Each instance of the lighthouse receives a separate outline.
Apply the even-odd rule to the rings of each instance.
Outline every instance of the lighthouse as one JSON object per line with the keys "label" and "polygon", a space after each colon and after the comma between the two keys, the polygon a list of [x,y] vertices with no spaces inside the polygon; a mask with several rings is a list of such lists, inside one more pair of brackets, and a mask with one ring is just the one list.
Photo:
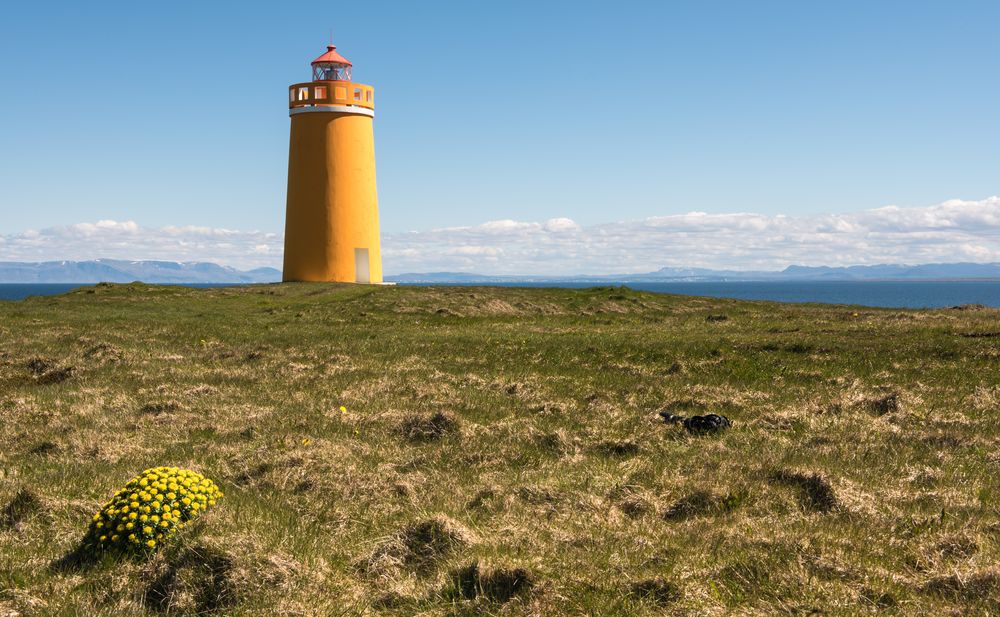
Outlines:
{"label": "lighthouse", "polygon": [[382,283],[382,275],[373,132],[374,99],[372,86],[352,81],[352,64],[329,44],[326,52],[312,62],[312,81],[289,86],[290,137],[283,272],[283,281],[314,281],[368,283]]}

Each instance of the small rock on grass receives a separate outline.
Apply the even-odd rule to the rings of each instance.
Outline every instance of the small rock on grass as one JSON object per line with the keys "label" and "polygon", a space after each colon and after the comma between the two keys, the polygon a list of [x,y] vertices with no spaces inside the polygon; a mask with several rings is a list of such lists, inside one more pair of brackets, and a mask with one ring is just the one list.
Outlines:
{"label": "small rock on grass", "polygon": [[687,417],[676,415],[665,409],[658,414],[668,423],[677,423],[682,424],[689,433],[696,434],[710,434],[720,432],[732,426],[731,421],[726,417],[721,415],[715,414],[698,415]]}

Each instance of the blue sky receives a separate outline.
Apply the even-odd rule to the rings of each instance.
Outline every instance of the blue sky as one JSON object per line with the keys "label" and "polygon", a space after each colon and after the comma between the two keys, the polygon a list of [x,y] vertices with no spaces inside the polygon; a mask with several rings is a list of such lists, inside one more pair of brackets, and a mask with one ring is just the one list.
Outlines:
{"label": "blue sky", "polygon": [[[805,262],[823,253],[825,261],[1000,260],[1000,204],[988,198],[1000,193],[1000,36],[1000,3],[986,2],[411,2],[349,3],[19,3],[5,7],[0,27],[0,136],[0,259],[82,258],[108,256],[165,257],[181,237],[177,258],[204,258],[237,265],[279,263],[287,160],[287,84],[308,79],[310,60],[323,51],[332,28],[338,49],[355,63],[355,79],[375,86],[378,180],[387,272],[421,268],[538,271],[580,268],[603,271],[679,264],[742,268]],[[821,229],[821,220],[870,220],[868,213],[892,205],[903,211],[899,250],[887,254],[866,230],[862,242],[830,254],[809,249],[821,236],[802,237],[788,249],[788,235],[757,235],[747,253],[680,254],[693,211],[718,221],[793,220],[797,229]],[[947,201],[964,199],[960,217],[973,226],[961,237],[937,236],[932,251],[906,243],[957,226],[953,220],[915,232],[909,223],[930,211],[957,212]],[[595,260],[558,263],[533,243],[551,241],[522,233],[527,229],[586,235],[567,242],[593,250]],[[671,235],[613,234],[646,221],[670,221]],[[711,245],[732,243],[698,225]],[[595,240],[610,234],[620,243],[597,250]],[[221,230],[235,232],[227,246],[219,247]]]}

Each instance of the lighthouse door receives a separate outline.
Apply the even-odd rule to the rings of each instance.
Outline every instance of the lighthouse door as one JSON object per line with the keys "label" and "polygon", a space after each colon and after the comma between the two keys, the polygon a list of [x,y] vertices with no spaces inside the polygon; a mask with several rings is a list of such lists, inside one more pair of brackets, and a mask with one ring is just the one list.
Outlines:
{"label": "lighthouse door", "polygon": [[370,283],[369,256],[369,252],[367,248],[355,248],[355,255],[356,277],[356,283]]}

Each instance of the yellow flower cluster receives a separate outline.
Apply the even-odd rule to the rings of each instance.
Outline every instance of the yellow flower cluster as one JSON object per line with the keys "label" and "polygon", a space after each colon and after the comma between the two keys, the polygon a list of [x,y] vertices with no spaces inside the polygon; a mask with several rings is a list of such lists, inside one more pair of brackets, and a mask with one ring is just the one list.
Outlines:
{"label": "yellow flower cluster", "polygon": [[153,549],[185,526],[207,508],[213,507],[223,494],[213,481],[193,471],[170,467],[158,467],[143,471],[140,475],[133,479],[94,515],[87,536],[88,544],[98,549]]}

